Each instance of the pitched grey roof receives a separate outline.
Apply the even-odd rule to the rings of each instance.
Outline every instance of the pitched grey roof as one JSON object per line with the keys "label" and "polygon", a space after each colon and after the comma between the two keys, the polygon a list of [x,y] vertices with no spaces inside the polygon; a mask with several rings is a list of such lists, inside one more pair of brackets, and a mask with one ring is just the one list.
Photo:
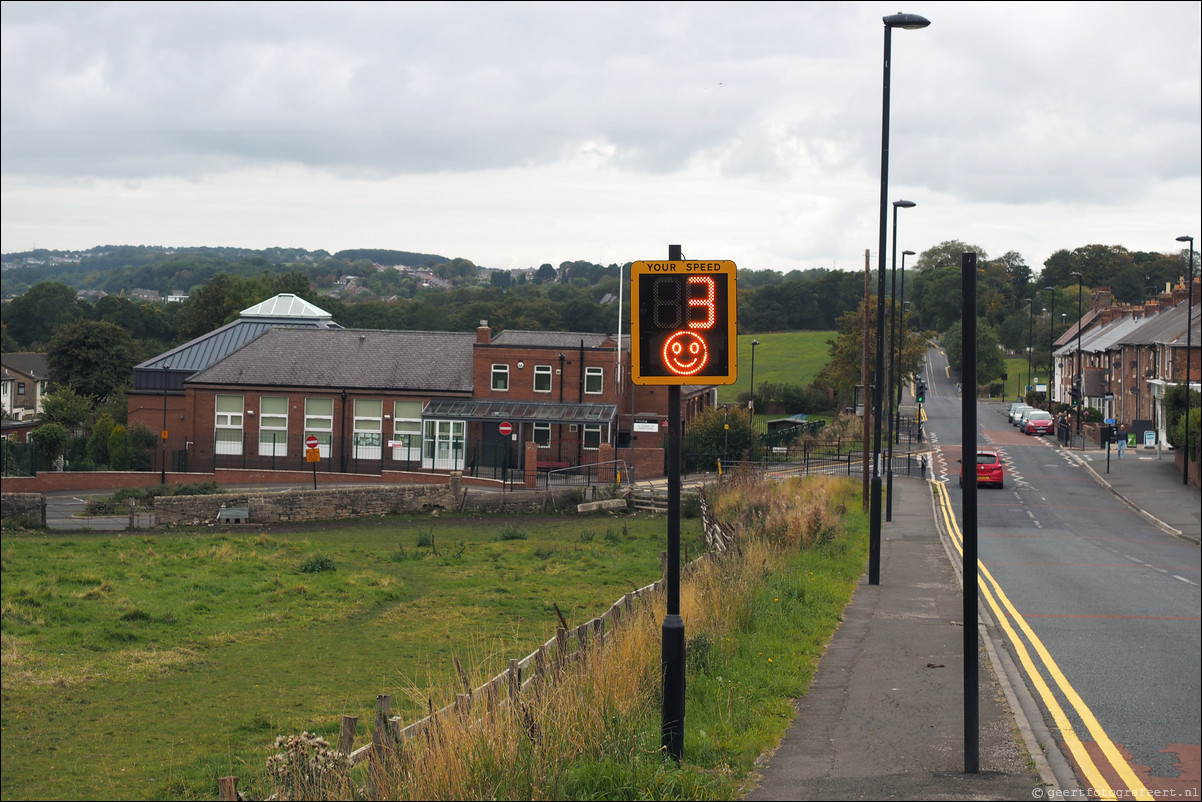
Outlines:
{"label": "pitched grey roof", "polygon": [[168,390],[182,391],[184,380],[229,355],[273,328],[281,326],[312,328],[340,328],[328,313],[294,295],[285,293],[243,310],[238,319],[135,366],[134,371],[134,390],[162,391],[165,382]]}
{"label": "pitched grey roof", "polygon": [[372,330],[321,329],[276,327],[190,378],[188,384],[254,385],[349,389],[371,389],[428,393],[470,393],[472,389],[472,355],[475,333]]}
{"label": "pitched grey roof", "polygon": [[1124,345],[1151,345],[1171,341],[1185,334],[1186,326],[1187,305],[1184,300],[1178,305],[1159,314],[1145,320],[1144,324],[1136,328],[1119,342]]}
{"label": "pitched grey roof", "polygon": [[34,352],[12,352],[1,355],[0,360],[5,368],[32,378],[36,380],[44,380],[49,378],[49,370],[46,355]]}

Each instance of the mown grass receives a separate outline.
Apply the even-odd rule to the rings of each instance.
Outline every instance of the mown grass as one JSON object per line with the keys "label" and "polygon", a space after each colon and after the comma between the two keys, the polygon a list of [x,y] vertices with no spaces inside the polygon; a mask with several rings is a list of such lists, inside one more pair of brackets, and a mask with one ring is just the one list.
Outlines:
{"label": "mown grass", "polygon": [[[218,775],[259,776],[274,737],[304,729],[336,732],[341,714],[360,715],[360,738],[367,734],[377,693],[394,693],[394,712],[411,720],[450,701],[459,681],[452,662],[457,656],[477,684],[497,673],[509,658],[524,656],[554,632],[557,606],[573,626],[598,614],[625,592],[658,577],[664,530],[663,518],[395,518],[305,531],[121,536],[6,534],[2,552],[2,720],[3,798],[214,798]],[[317,557],[331,562],[333,570],[301,571]],[[692,543],[700,526],[685,520],[685,538]],[[501,536],[507,525],[526,537]]]}

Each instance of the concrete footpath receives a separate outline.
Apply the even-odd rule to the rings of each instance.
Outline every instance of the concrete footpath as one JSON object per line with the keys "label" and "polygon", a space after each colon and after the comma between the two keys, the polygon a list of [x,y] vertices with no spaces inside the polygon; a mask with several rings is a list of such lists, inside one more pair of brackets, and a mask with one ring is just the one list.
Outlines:
{"label": "concrete footpath", "polygon": [[[798,717],[779,748],[763,762],[758,784],[745,798],[752,800],[834,799],[841,800],[1040,799],[1079,791],[1076,777],[1062,754],[1054,748],[1044,755],[1040,745],[1056,744],[1004,648],[996,648],[982,627],[979,657],[979,774],[965,774],[962,603],[958,555],[954,557],[936,528],[931,491],[926,481],[894,477],[893,520],[882,527],[881,585],[873,586],[862,579],[821,662],[809,692],[795,703]],[[1167,534],[1197,543],[1202,535],[1202,497],[1197,487],[1186,486],[1170,455],[1129,447],[1123,459],[1091,444],[1066,453],[1103,486]]]}
{"label": "concrete footpath", "polygon": [[780,747],[763,763],[758,786],[745,797],[750,800],[849,800],[1036,799],[1045,787],[1058,787],[1053,771],[1041,755],[1028,756],[1028,742],[1037,750],[1025,718],[1014,718],[1007,697],[1013,697],[1003,671],[995,671],[988,643],[978,652],[979,714],[979,773],[965,774],[962,609],[961,583],[935,526],[931,490],[924,480],[894,477],[893,520],[882,527],[881,583],[869,586],[864,575],[820,664],[808,693],[796,702],[797,718]]}

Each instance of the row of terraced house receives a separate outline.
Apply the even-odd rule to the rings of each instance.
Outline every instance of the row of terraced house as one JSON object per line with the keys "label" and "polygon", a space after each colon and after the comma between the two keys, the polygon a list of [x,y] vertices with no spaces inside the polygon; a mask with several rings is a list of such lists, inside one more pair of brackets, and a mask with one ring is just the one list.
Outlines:
{"label": "row of terraced house", "polygon": [[1084,405],[1101,410],[1103,417],[1126,425],[1132,430],[1153,430],[1157,442],[1165,445],[1167,424],[1163,403],[1167,387],[1187,381],[1196,392],[1202,384],[1201,285],[1196,278],[1192,284],[1192,304],[1183,280],[1143,305],[1113,304],[1107,287],[1092,291],[1088,311],[1054,343],[1054,379],[1052,401],[1068,403],[1075,378],[1079,373]]}

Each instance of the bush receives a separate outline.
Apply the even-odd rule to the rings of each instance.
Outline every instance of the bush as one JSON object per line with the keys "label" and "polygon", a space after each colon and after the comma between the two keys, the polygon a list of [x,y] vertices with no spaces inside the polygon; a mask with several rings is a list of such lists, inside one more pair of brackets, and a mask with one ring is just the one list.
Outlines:
{"label": "bush", "polygon": [[501,531],[499,539],[503,541],[522,540],[527,539],[527,533],[513,525],[506,525]]}
{"label": "bush", "polygon": [[305,573],[318,573],[328,571],[335,571],[336,567],[332,559],[324,555],[316,555],[303,562],[299,568],[300,572]]}

